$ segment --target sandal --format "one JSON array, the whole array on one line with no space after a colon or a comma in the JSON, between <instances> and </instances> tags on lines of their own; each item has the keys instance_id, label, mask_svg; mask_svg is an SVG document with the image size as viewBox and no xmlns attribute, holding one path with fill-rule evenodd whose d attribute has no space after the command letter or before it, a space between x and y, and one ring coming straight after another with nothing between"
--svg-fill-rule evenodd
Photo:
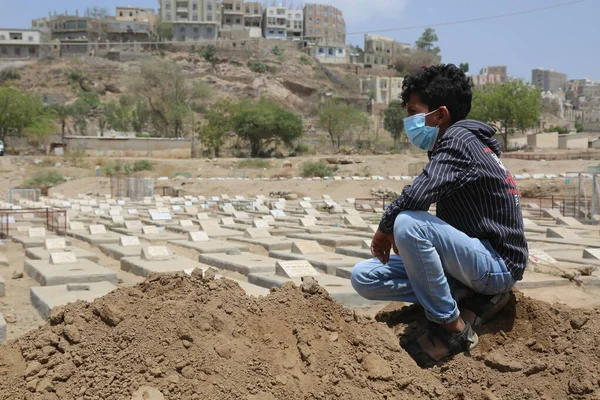
<instances>
[{"instance_id":1,"label":"sandal","mask_svg":"<svg viewBox=\"0 0 600 400\"><path fill-rule=\"evenodd\" d=\"M421 368L430 368L453 357L454 355L473 350L478 345L479 341L477 334L473 330L470 324L466 323L465 329L459 333L452 333L447 331L438 324L430 322L427 335L432 344L435 337L439 338L449 349L448 354L440 359L436 360L423 350L415 339L402 346Z\"/></svg>"},{"instance_id":2,"label":"sandal","mask_svg":"<svg viewBox=\"0 0 600 400\"><path fill-rule=\"evenodd\" d=\"M460 308L466 310L473 312L475 315L475 319L472 325L476 327L484 324L490 320L495 315L510 301L510 292L490 296L476 293L469 297L464 299L461 303Z\"/></svg>"}]
</instances>

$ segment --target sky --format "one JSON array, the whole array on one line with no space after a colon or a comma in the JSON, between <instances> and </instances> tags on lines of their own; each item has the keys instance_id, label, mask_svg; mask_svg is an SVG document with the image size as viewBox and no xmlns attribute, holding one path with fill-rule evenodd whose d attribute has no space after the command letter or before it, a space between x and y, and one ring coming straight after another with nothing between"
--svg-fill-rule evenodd
<instances>
[{"instance_id":1,"label":"sky","mask_svg":"<svg viewBox=\"0 0 600 400\"><path fill-rule=\"evenodd\" d=\"M563 7L499 19L435 27L436 24L517 12L568 2L571 0L420 0L315 0L322 3L334 5L342 10L346 19L348 36L346 41L362 46L366 31L433 25L439 38L438 45L441 49L442 62L449 63L469 62L471 73L478 73L483 66L507 65L509 74L517 78L531 79L531 70L535 68L553 69L567 74L569 79L591 78L600 82L600 54L598 42L598 17L600 13L600 0L589 0ZM74 12L77 7L80 12L91 6L108 7L113 13L115 5L122 5L158 8L158 0L22 0L16 3L10 0L0 0L0 28L28 28L33 18L47 15L50 10ZM418 28L378 33L406 43L414 43L425 28ZM295 6L302 3L298 0L294 0Z\"/></svg>"}]
</instances>

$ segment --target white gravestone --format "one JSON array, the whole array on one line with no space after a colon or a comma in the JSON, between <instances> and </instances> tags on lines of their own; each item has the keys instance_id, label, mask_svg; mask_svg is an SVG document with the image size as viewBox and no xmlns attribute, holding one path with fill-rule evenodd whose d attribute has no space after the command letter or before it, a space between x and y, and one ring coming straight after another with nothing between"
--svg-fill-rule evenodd
<instances>
[{"instance_id":1,"label":"white gravestone","mask_svg":"<svg viewBox=\"0 0 600 400\"><path fill-rule=\"evenodd\" d=\"M46 239L45 242L45 249L48 250L54 250L65 249L66 247L66 242L64 238L54 238L50 239Z\"/></svg>"},{"instance_id":2,"label":"white gravestone","mask_svg":"<svg viewBox=\"0 0 600 400\"><path fill-rule=\"evenodd\" d=\"M529 249L529 261L534 264L548 266L558 267L559 263L552 257L543 250L535 249Z\"/></svg>"},{"instance_id":3,"label":"white gravestone","mask_svg":"<svg viewBox=\"0 0 600 400\"><path fill-rule=\"evenodd\" d=\"M37 237L44 237L46 236L46 232L45 228L30 228L28 231L28 237L32 238Z\"/></svg>"},{"instance_id":4,"label":"white gravestone","mask_svg":"<svg viewBox=\"0 0 600 400\"><path fill-rule=\"evenodd\" d=\"M159 233L158 228L155 226L152 225L148 226L143 226L142 229L144 235L158 235Z\"/></svg>"},{"instance_id":5,"label":"white gravestone","mask_svg":"<svg viewBox=\"0 0 600 400\"><path fill-rule=\"evenodd\" d=\"M125 221L123 215L122 217L121 215L111 216L112 222L115 225L124 225Z\"/></svg>"},{"instance_id":6,"label":"white gravestone","mask_svg":"<svg viewBox=\"0 0 600 400\"><path fill-rule=\"evenodd\" d=\"M267 238L272 236L270 232L268 230L261 228L248 228L244 233L244 238L249 238L253 239L262 238Z\"/></svg>"},{"instance_id":7,"label":"white gravestone","mask_svg":"<svg viewBox=\"0 0 600 400\"><path fill-rule=\"evenodd\" d=\"M320 275L316 269L306 260L300 260L296 261L276 261L276 275L282 276L292 279L301 278L307 276L311 276L315 277Z\"/></svg>"},{"instance_id":8,"label":"white gravestone","mask_svg":"<svg viewBox=\"0 0 600 400\"><path fill-rule=\"evenodd\" d=\"M125 225L127 230L141 231L143 226L142 222L138 220L134 220L130 221L125 221Z\"/></svg>"},{"instance_id":9,"label":"white gravestone","mask_svg":"<svg viewBox=\"0 0 600 400\"><path fill-rule=\"evenodd\" d=\"M140 242L138 237L134 236L121 236L120 239L120 246L123 247L127 247L140 246Z\"/></svg>"},{"instance_id":10,"label":"white gravestone","mask_svg":"<svg viewBox=\"0 0 600 400\"><path fill-rule=\"evenodd\" d=\"M269 228L269 226L268 222L264 220L256 219L257 220L253 220L253 228L265 228L263 229Z\"/></svg>"},{"instance_id":11,"label":"white gravestone","mask_svg":"<svg viewBox=\"0 0 600 400\"><path fill-rule=\"evenodd\" d=\"M235 225L235 222L233 218L222 218L221 220L221 224L225 226L231 226Z\"/></svg>"},{"instance_id":12,"label":"white gravestone","mask_svg":"<svg viewBox=\"0 0 600 400\"><path fill-rule=\"evenodd\" d=\"M180 226L183 227L192 227L194 226L193 221L189 220L180 220Z\"/></svg>"},{"instance_id":13,"label":"white gravestone","mask_svg":"<svg viewBox=\"0 0 600 400\"><path fill-rule=\"evenodd\" d=\"M164 261L173 259L176 256L165 246L150 246L142 248L141 258L146 261Z\"/></svg>"},{"instance_id":14,"label":"white gravestone","mask_svg":"<svg viewBox=\"0 0 600 400\"><path fill-rule=\"evenodd\" d=\"M80 230L84 230L85 228L83 223L81 222L70 222L69 225L71 230L75 231Z\"/></svg>"},{"instance_id":15,"label":"white gravestone","mask_svg":"<svg viewBox=\"0 0 600 400\"><path fill-rule=\"evenodd\" d=\"M586 259L595 259L600 260L600 249L585 249L583 254L583 258Z\"/></svg>"},{"instance_id":16,"label":"white gravestone","mask_svg":"<svg viewBox=\"0 0 600 400\"><path fill-rule=\"evenodd\" d=\"M315 227L316 225L315 220L311 218L301 218L300 221L300 226L305 227Z\"/></svg>"},{"instance_id":17,"label":"white gravestone","mask_svg":"<svg viewBox=\"0 0 600 400\"><path fill-rule=\"evenodd\" d=\"M209 238L206 232L200 231L196 231L198 232L189 232L188 239L192 242L204 242L209 241Z\"/></svg>"},{"instance_id":18,"label":"white gravestone","mask_svg":"<svg viewBox=\"0 0 600 400\"><path fill-rule=\"evenodd\" d=\"M299 254L303 255L308 254L324 253L325 251L318 242L314 241L297 241L292 243L292 247L291 252L295 254Z\"/></svg>"},{"instance_id":19,"label":"white gravestone","mask_svg":"<svg viewBox=\"0 0 600 400\"><path fill-rule=\"evenodd\" d=\"M50 264L54 265L71 264L77 263L76 255L72 252L55 252L50 254Z\"/></svg>"},{"instance_id":20,"label":"white gravestone","mask_svg":"<svg viewBox=\"0 0 600 400\"><path fill-rule=\"evenodd\" d=\"M90 225L89 228L89 233L92 235L101 235L106 234L106 230L104 225Z\"/></svg>"}]
</instances>

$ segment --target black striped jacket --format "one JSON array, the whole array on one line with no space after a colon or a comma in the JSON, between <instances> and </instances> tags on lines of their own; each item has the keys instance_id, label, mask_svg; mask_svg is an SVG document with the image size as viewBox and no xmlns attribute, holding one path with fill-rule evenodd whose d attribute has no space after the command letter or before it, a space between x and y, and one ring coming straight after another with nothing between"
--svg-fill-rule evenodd
<instances>
[{"instance_id":1,"label":"black striped jacket","mask_svg":"<svg viewBox=\"0 0 600 400\"><path fill-rule=\"evenodd\" d=\"M395 220L399 213L406 210L419 210L426 211L436 202L437 217L471 237L489 241L492 246L503 259L516 280L521 280L528 260L528 250L524 232L523 219L520 204L520 196L513 177L500 160L501 145L492 137L495 133L494 129L488 125L474 120L463 120L452 125L442 136L429 156L429 162L412 184L405 187L400 197L391 203L385 212L380 223L380 230L386 233L392 233Z\"/></svg>"}]
</instances>

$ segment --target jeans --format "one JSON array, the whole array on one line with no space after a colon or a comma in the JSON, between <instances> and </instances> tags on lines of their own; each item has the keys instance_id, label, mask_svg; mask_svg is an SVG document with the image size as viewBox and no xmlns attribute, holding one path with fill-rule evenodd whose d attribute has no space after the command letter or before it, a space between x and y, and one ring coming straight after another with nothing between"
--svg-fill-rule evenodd
<instances>
[{"instance_id":1,"label":"jeans","mask_svg":"<svg viewBox=\"0 0 600 400\"><path fill-rule=\"evenodd\" d=\"M356 265L353 269L351 279L353 287L362 297L372 300L419 303L424 307L427 319L436 323L451 323L459 317L457 289L466 287L482 294L493 295L510 291L516 282L504 262L487 241L472 238L436 217L424 211L404 211L397 216L394 226L394 238L400 256L392 254L388 263L384 265L377 259L366 260Z\"/></svg>"}]
</instances>

